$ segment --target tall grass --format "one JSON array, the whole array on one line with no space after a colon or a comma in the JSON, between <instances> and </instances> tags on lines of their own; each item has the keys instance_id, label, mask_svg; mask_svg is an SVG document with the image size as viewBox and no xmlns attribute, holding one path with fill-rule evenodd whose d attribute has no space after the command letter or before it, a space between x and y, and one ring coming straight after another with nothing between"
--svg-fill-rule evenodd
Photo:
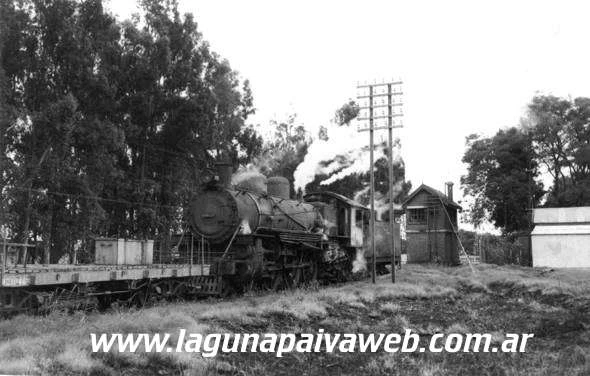
<instances>
[{"instance_id":1,"label":"tall grass","mask_svg":"<svg viewBox=\"0 0 590 376\"><path fill-rule=\"evenodd\" d=\"M347 330L401 330L410 326L427 333L448 331L465 332L471 329L464 324L445 328L433 323L418 328L412 325L412 316L405 312L399 300L451 298L458 298L467 294L485 294L493 291L531 292L543 295L562 294L578 297L590 297L590 271L542 270L506 266L478 265L474 274L467 267L449 268L425 265L406 265L398 275L397 284L392 284L388 276L378 277L376 285L363 281L317 289L292 290L260 296L247 296L228 301L172 303L139 310L128 309L115 310L105 314L79 312L68 315L55 313L45 317L21 316L0 322L0 373L16 374L57 373L84 374L117 374L119 368L140 370L151 367L171 369L188 374L203 374L235 371L227 360L202 358L196 354L173 353L160 355L120 353L91 354L89 333L178 333L181 328L193 333L288 330L299 333L312 325L327 325L334 328L342 328L342 323L330 315L335 310L347 308L352 313L375 315L374 324L358 319L347 323ZM394 363L387 353L366 365L366 371ZM442 368L429 358L422 366L422 374L439 374ZM531 310L547 311L551 308L541 303L531 303ZM478 319L479 312L468 312L468 317Z\"/></svg>"}]
</instances>

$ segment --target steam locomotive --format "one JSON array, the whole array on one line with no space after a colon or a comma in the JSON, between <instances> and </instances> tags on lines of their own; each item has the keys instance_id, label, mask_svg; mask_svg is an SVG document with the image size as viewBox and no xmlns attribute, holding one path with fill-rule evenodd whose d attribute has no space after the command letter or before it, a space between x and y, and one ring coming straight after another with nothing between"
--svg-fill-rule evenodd
<instances>
[{"instance_id":1,"label":"steam locomotive","mask_svg":"<svg viewBox=\"0 0 590 376\"><path fill-rule=\"evenodd\" d=\"M154 299L189 298L206 295L222 296L252 288L275 290L312 281L323 283L350 280L355 267L372 264L372 256L367 245L370 211L358 203L334 192L316 192L297 199L290 198L290 182L282 177L271 177L263 184L231 185L232 168L230 164L220 163L217 169L203 173L199 192L192 198L186 212L191 234L182 234L174 245L160 243L155 245L152 240L96 239L94 262L82 264L27 264L27 244L14 244L2 239L0 255L0 315L43 310L57 306L76 307L91 305L108 308L113 302L142 305ZM392 236L386 223L376 222L376 260L378 271L391 261L392 240L399 241L399 230ZM23 248L24 255L14 257L14 251ZM398 261L401 247L399 243L395 246Z\"/></svg>"},{"instance_id":2,"label":"steam locomotive","mask_svg":"<svg viewBox=\"0 0 590 376\"><path fill-rule=\"evenodd\" d=\"M333 192L317 192L308 194L299 199L290 199L290 183L285 177L270 177L265 184L245 184L234 188L231 184L232 170L230 164L220 163L215 173L211 171L203 176L203 187L190 204L188 218L193 232L205 238L218 257L213 268L219 276L223 276L223 290L233 291L255 286L270 289L285 287L296 287L302 283L317 280L325 283L350 280L354 268L361 269L372 256L367 245L370 212L367 208L352 200ZM379 271L383 271L385 265L391 263L392 236L387 223L376 222L376 262ZM399 226L394 239L399 240ZM396 247L399 260L400 244Z\"/></svg>"}]
</instances>

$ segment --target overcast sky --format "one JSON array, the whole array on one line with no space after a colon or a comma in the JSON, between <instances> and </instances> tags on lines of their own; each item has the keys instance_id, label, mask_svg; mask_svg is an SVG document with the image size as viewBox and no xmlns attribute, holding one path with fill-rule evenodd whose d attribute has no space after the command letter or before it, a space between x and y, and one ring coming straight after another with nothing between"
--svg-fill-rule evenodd
<instances>
[{"instance_id":1,"label":"overcast sky","mask_svg":"<svg viewBox=\"0 0 590 376\"><path fill-rule=\"evenodd\" d=\"M257 114L251 121L264 124L271 118L285 118L288 113L296 112L301 121L312 131L329 122L337 108L350 98L355 98L357 81L402 77L405 84L405 129L398 131L403 143L402 155L406 163L407 178L416 186L423 182L442 190L444 181L454 180L458 199L459 179L466 169L461 162L466 136L471 133L493 134L500 128L518 124L526 105L537 91L564 96L590 96L590 27L588 2L546 1L434 1L239 1L181 1L180 10L194 13L200 29L215 51L229 60L233 68L251 81ZM111 1L110 8L123 19L135 10L135 1ZM368 135L364 133L350 142L367 143Z\"/></svg>"}]
</instances>

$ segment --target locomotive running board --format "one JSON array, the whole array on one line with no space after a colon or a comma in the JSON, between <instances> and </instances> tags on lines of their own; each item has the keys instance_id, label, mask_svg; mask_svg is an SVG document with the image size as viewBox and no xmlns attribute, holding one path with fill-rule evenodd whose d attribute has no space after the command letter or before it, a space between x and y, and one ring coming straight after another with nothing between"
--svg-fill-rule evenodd
<instances>
[{"instance_id":1,"label":"locomotive running board","mask_svg":"<svg viewBox=\"0 0 590 376\"><path fill-rule=\"evenodd\" d=\"M283 243L291 245L300 246L302 247L320 251L322 251L322 248L303 242L299 242L286 240L282 240Z\"/></svg>"}]
</instances>

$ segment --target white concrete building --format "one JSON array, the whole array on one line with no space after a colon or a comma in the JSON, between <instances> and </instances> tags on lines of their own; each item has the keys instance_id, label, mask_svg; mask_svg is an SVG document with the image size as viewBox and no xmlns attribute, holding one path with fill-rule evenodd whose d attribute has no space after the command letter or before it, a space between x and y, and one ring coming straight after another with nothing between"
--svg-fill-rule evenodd
<instances>
[{"instance_id":1,"label":"white concrete building","mask_svg":"<svg viewBox=\"0 0 590 376\"><path fill-rule=\"evenodd\" d=\"M571 207L569 208L541 208L533 210L533 221L535 226L531 234L532 262L534 267L563 267L590 268L590 207Z\"/></svg>"}]
</instances>

